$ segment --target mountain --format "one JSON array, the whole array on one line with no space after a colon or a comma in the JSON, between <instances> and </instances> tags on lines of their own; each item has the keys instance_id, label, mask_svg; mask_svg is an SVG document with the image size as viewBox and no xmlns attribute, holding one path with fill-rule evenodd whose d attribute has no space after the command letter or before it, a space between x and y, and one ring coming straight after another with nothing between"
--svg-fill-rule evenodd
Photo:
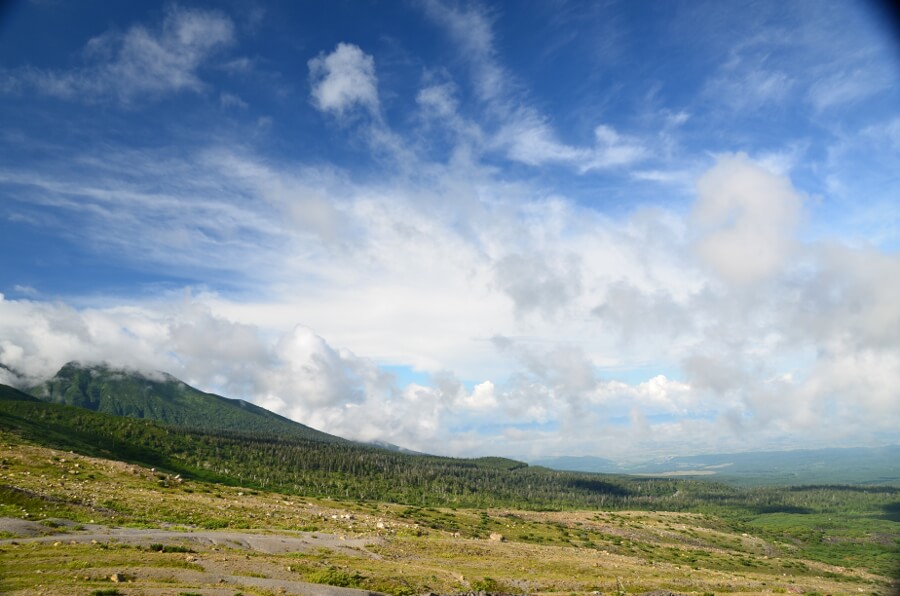
<instances>
[{"instance_id":1,"label":"mountain","mask_svg":"<svg viewBox=\"0 0 900 596\"><path fill-rule=\"evenodd\" d=\"M380 440L373 440L362 444L390 451L414 455L423 455L423 453Z\"/></svg>"},{"instance_id":2,"label":"mountain","mask_svg":"<svg viewBox=\"0 0 900 596\"><path fill-rule=\"evenodd\" d=\"M517 504L541 508L621 506L652 501L653 506L662 506L662 502L684 504L686 492L684 480L627 478L558 472L501 457L464 459L404 453L347 441L323 442L252 433L175 427L152 420L112 415L69 405L39 401L6 400L0 394L0 445L11 436L56 450L130 462L185 478L311 496L399 503L418 506L431 505L487 508ZM0 481L0 508L2 512L4 481Z\"/></svg>"},{"instance_id":3,"label":"mountain","mask_svg":"<svg viewBox=\"0 0 900 596\"><path fill-rule=\"evenodd\" d=\"M27 401L36 402L41 401L34 397L7 385L0 384L0 399L14 401Z\"/></svg>"},{"instance_id":4,"label":"mountain","mask_svg":"<svg viewBox=\"0 0 900 596\"><path fill-rule=\"evenodd\" d=\"M857 484L883 484L900 485L900 445L890 445L882 447L808 449L782 451L727 453L669 457L664 460L638 463L622 464L603 458L588 456L564 456L530 461L530 463L558 470L600 473L611 473L665 477L707 477L718 481L741 485Z\"/></svg>"},{"instance_id":5,"label":"mountain","mask_svg":"<svg viewBox=\"0 0 900 596\"><path fill-rule=\"evenodd\" d=\"M103 414L84 408L19 398L19 392L0 386L0 519L4 538L0 554L0 593L33 593L38 580L46 593L122 593L114 589L96 590L98 579L127 575L127 592L172 593L173 583L192 592L247 592L247 562L243 556L223 557L212 549L222 542L268 554L253 557L254 569L299 593L333 592L339 588L312 588L293 579L363 589L343 594L506 593L521 593L526 567L529 592L558 592L562 581L567 592L626 592L622 579L646 594L668 594L674 583L689 593L807 592L892 594L890 579L896 576L900 488L832 486L737 488L700 480L618 477L553 471L502 458L457 459L405 454L347 442L327 443L173 427L155 421ZM381 565L366 556L348 557L343 538L352 534L362 555L376 543ZM127 528L116 535L117 548L107 549L107 527ZM186 569L180 553L189 553L197 563ZM198 563L218 559L212 571Z\"/></svg>"},{"instance_id":6,"label":"mountain","mask_svg":"<svg viewBox=\"0 0 900 596\"><path fill-rule=\"evenodd\" d=\"M877 447L804 449L781 451L712 454L674 457L658 464L645 466L641 469L629 469L625 472L659 475L710 475L717 479L746 485L773 484L791 485L804 484L900 484L900 444Z\"/></svg>"},{"instance_id":7,"label":"mountain","mask_svg":"<svg viewBox=\"0 0 900 596\"><path fill-rule=\"evenodd\" d=\"M529 463L536 465L558 470L597 473L623 473L623 468L619 464L611 460L603 458L591 456L559 456L530 460Z\"/></svg>"},{"instance_id":8,"label":"mountain","mask_svg":"<svg viewBox=\"0 0 900 596\"><path fill-rule=\"evenodd\" d=\"M198 390L165 373L157 373L152 376L131 370L117 369L104 365L87 366L76 362L69 362L53 378L28 391L43 401L80 407L107 414L154 420L176 426L215 431L237 431L270 435L288 438L330 442L346 442L342 438L316 430L239 399L231 399Z\"/></svg>"}]
</instances>

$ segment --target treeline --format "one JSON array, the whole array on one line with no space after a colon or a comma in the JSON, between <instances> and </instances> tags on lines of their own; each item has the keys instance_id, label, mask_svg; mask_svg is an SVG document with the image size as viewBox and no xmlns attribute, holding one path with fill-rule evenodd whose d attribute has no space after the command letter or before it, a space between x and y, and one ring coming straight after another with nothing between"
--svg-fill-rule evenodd
<instances>
[{"instance_id":1,"label":"treeline","mask_svg":"<svg viewBox=\"0 0 900 596\"><path fill-rule=\"evenodd\" d=\"M897 499L896 489L880 487L853 489L847 487L777 488L741 489L705 481L664 478L646 478L554 471L503 458L461 459L409 454L355 444L280 438L262 433L214 432L166 426L152 421L112 416L63 405L0 399L0 429L46 446L152 466L197 479L308 496L392 502L423 506L478 507L513 507L527 509L593 508L598 509L645 509L723 513L839 511L858 506L868 510L875 504Z\"/></svg>"}]
</instances>

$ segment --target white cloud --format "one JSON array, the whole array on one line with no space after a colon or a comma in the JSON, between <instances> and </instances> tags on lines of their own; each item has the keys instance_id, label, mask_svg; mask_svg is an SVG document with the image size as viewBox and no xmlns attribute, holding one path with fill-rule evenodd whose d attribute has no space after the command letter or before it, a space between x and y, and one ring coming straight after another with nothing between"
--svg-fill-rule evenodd
<instances>
[{"instance_id":1,"label":"white cloud","mask_svg":"<svg viewBox=\"0 0 900 596\"><path fill-rule=\"evenodd\" d=\"M693 210L693 218L700 232L697 250L701 259L726 281L741 284L753 283L767 278L779 271L792 251L794 240L794 229L800 220L803 199L787 179L770 173L753 163L743 154L720 157L715 167L702 176L697 184L698 198Z\"/></svg>"},{"instance_id":2,"label":"white cloud","mask_svg":"<svg viewBox=\"0 0 900 596\"><path fill-rule=\"evenodd\" d=\"M457 110L456 87L451 83L443 83L426 87L420 90L417 95L416 100L419 105L433 112L436 117L443 117L454 116Z\"/></svg>"},{"instance_id":3,"label":"white cloud","mask_svg":"<svg viewBox=\"0 0 900 596\"><path fill-rule=\"evenodd\" d=\"M374 60L371 55L367 55L355 44L339 43L333 52L327 55L323 53L308 62L310 72L311 92L314 104L319 110L333 113L338 116L342 116L355 106L360 106L377 115L379 104Z\"/></svg>"},{"instance_id":4,"label":"white cloud","mask_svg":"<svg viewBox=\"0 0 900 596\"><path fill-rule=\"evenodd\" d=\"M840 72L813 82L808 91L808 99L816 110L825 110L848 103L860 101L891 87L891 73L878 71L869 67L857 64L853 70Z\"/></svg>"},{"instance_id":5,"label":"white cloud","mask_svg":"<svg viewBox=\"0 0 900 596\"><path fill-rule=\"evenodd\" d=\"M736 72L727 71L721 76L708 82L703 91L704 94L714 99L729 110L738 112L759 109L768 105L782 103L788 99L795 84L793 78L784 72L751 67L740 69Z\"/></svg>"},{"instance_id":6,"label":"white cloud","mask_svg":"<svg viewBox=\"0 0 900 596\"><path fill-rule=\"evenodd\" d=\"M617 166L627 165L647 157L651 152L635 139L626 138L615 131L611 126L601 125L595 128L596 145L587 162L580 166L582 172L596 169L600 169Z\"/></svg>"},{"instance_id":7,"label":"white cloud","mask_svg":"<svg viewBox=\"0 0 900 596\"><path fill-rule=\"evenodd\" d=\"M551 164L567 165L582 174L632 164L648 157L652 152L638 139L620 134L608 125L597 125L594 130L595 142L593 146L579 146L567 144L559 139L548 118L530 104L512 75L497 60L490 15L476 8L462 9L437 0L431 0L424 5L426 14L445 29L458 46L461 54L470 64L474 86L479 97L486 107L485 119L489 124L483 128L494 131L486 141L489 148L503 151L509 159L532 166ZM420 99L433 108L443 109L446 115L455 106L448 102L447 89L432 87ZM461 129L457 121L455 127Z\"/></svg>"},{"instance_id":8,"label":"white cloud","mask_svg":"<svg viewBox=\"0 0 900 596\"><path fill-rule=\"evenodd\" d=\"M580 267L577 259L573 255L560 264L550 265L541 254L522 255L518 254L510 254L498 260L495 267L497 285L514 301L517 314L522 317L534 311L551 318L568 305L581 292Z\"/></svg>"},{"instance_id":9,"label":"white cloud","mask_svg":"<svg viewBox=\"0 0 900 596\"><path fill-rule=\"evenodd\" d=\"M691 332L695 322L688 308L678 302L664 289L648 292L643 291L623 280L608 284L603 301L591 311L603 323L605 328L616 333L624 344L646 343L648 337L663 336L671 343L679 337Z\"/></svg>"},{"instance_id":10,"label":"white cloud","mask_svg":"<svg viewBox=\"0 0 900 596\"><path fill-rule=\"evenodd\" d=\"M445 27L452 37L460 46L471 65L476 90L482 100L490 102L504 101L504 96L509 90L508 75L496 61L491 20L488 14L472 5L466 10L451 7L439 0L428 0L423 5L426 13L432 20Z\"/></svg>"},{"instance_id":11,"label":"white cloud","mask_svg":"<svg viewBox=\"0 0 900 596\"><path fill-rule=\"evenodd\" d=\"M245 149L160 154L114 150L72 157L78 168L5 169L0 181L17 187L15 210L33 203L63 219L75 213L93 240L92 251L198 278L210 270L241 291L234 294L161 295L152 300L78 297L78 306L22 300L0 301L0 360L33 378L48 375L68 359L107 360L119 365L166 370L201 388L249 399L326 431L364 440L379 438L416 449L454 454L626 453L632 450L766 447L782 440L825 441L836 429L832 413L842 411L843 428L890 433L899 413L890 395L900 342L896 257L879 250L796 242L804 202L787 177L774 174L744 155L724 156L699 180L693 214L656 207L607 216L541 187L511 180L471 160L431 163L419 157L365 187L339 168L281 164ZM426 109L457 111L451 87L434 87L419 100ZM430 381L400 385L379 364L406 366L430 375ZM601 128L598 143L622 144L624 136ZM526 428L536 439L528 444L503 442Z\"/></svg>"},{"instance_id":12,"label":"white cloud","mask_svg":"<svg viewBox=\"0 0 900 596\"><path fill-rule=\"evenodd\" d=\"M69 71L42 70L30 66L7 73L7 78L16 81L18 87L29 86L44 94L75 100L90 101L113 99L127 105L148 98L186 91L199 92L206 88L197 73L216 52L234 41L234 25L228 17L219 12L173 6L168 9L160 29L152 30L140 25L134 25L124 33L108 32L89 41L84 52L87 66Z\"/></svg>"},{"instance_id":13,"label":"white cloud","mask_svg":"<svg viewBox=\"0 0 900 596\"><path fill-rule=\"evenodd\" d=\"M895 298L900 290L900 257L896 253L888 254L866 247L852 249L835 243L816 246L816 268L806 276L793 308L794 329L805 337L813 338L822 346L841 344L852 352L871 350L890 350L900 344L900 309Z\"/></svg>"},{"instance_id":14,"label":"white cloud","mask_svg":"<svg viewBox=\"0 0 900 596\"><path fill-rule=\"evenodd\" d=\"M237 95L225 92L221 92L219 96L219 103L222 108L226 109L231 108L244 109L248 108L248 104Z\"/></svg>"},{"instance_id":15,"label":"white cloud","mask_svg":"<svg viewBox=\"0 0 900 596\"><path fill-rule=\"evenodd\" d=\"M514 116L510 121L498 134L495 143L505 147L509 158L532 166L538 166L553 163L559 163L571 165L581 173L628 165L639 161L649 156L651 152L636 139L623 137L608 125L600 125L595 128L595 145L591 147L578 147L565 144L559 141L552 129L535 114L526 109Z\"/></svg>"}]
</instances>

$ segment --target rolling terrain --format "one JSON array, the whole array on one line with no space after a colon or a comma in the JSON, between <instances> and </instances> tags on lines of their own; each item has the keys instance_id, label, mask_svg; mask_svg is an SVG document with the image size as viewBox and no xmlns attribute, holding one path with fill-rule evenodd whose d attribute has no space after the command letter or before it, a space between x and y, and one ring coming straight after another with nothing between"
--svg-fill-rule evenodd
<instances>
[{"instance_id":1,"label":"rolling terrain","mask_svg":"<svg viewBox=\"0 0 900 596\"><path fill-rule=\"evenodd\" d=\"M900 569L900 487L835 485L739 487L690 478L647 478L558 471L503 458L458 459L420 455L316 437L174 424L40 400L12 388L0 385L0 592L28 594L259 594L296 593L335 596L357 594L349 589L395 594L487 592L494 593L642 593L661 590L684 594L772 593L889 594ZM103 374L48 391L74 396L116 387ZM124 387L160 382L142 378Z\"/></svg>"},{"instance_id":2,"label":"rolling terrain","mask_svg":"<svg viewBox=\"0 0 900 596\"><path fill-rule=\"evenodd\" d=\"M654 462L622 464L600 457L558 457L535 460L536 464L559 470L640 475L654 475L662 477L708 477L714 480L744 486L821 484L886 484L900 486L900 445L886 445L879 447L857 448L803 449L784 451L755 452L677 456Z\"/></svg>"}]
</instances>

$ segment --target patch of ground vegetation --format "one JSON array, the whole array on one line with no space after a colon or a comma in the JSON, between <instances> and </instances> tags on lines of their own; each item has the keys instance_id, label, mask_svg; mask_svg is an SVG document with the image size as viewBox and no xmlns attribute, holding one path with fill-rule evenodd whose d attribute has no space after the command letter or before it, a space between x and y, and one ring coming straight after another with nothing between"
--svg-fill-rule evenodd
<instances>
[{"instance_id":1,"label":"patch of ground vegetation","mask_svg":"<svg viewBox=\"0 0 900 596\"><path fill-rule=\"evenodd\" d=\"M758 494L742 509L730 493L728 507L712 503L687 511L576 508L548 511L509 506L466 508L353 499L334 499L207 481L164 468L112 460L40 446L9 432L0 432L0 533L0 594L169 594L190 593L249 594L308 593L308 583L402 595L480 591L498 593L560 594L580 593L633 594L662 590L685 594L774 593L839 594L890 594L900 535L894 509L898 494L888 489L851 490L822 487L793 492L772 501L782 510L761 511ZM791 512L782 505L799 496L807 509Z\"/></svg>"}]
</instances>

